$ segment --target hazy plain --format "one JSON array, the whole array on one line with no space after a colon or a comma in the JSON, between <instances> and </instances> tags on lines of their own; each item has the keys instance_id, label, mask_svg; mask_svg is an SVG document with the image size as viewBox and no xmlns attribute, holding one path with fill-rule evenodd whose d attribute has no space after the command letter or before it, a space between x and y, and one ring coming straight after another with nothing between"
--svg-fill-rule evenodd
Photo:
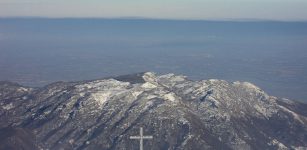
<instances>
[{"instance_id":1,"label":"hazy plain","mask_svg":"<svg viewBox=\"0 0 307 150\"><path fill-rule=\"evenodd\" d=\"M307 22L242 21L192 21L137 19L71 19L17 18L1 18L0 23L0 80L7 80L30 86L42 86L55 81L68 81L103 78L103 77L149 71L160 73L173 73L185 75L194 80L214 78L232 81L246 81L253 82L267 92L272 95L294 99L307 102Z\"/></svg>"}]
</instances>

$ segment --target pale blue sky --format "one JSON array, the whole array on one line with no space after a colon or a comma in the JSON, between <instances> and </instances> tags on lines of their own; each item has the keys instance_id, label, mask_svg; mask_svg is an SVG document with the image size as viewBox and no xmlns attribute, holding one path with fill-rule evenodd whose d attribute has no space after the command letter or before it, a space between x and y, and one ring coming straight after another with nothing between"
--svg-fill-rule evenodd
<instances>
[{"instance_id":1,"label":"pale blue sky","mask_svg":"<svg viewBox=\"0 0 307 150\"><path fill-rule=\"evenodd\" d=\"M102 0L0 0L0 17L38 16L41 17L101 17L105 18L122 17L134 17L157 18L182 19L212 19L216 20L223 19L254 19L277 20L307 20L307 0L108 0L110 1Z\"/></svg>"}]
</instances>

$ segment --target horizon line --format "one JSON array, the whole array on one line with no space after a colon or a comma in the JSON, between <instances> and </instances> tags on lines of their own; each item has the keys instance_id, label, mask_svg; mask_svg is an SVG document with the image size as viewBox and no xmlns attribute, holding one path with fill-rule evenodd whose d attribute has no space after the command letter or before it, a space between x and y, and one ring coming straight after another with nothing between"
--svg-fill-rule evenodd
<instances>
[{"instance_id":1,"label":"horizon line","mask_svg":"<svg viewBox=\"0 0 307 150\"><path fill-rule=\"evenodd\" d=\"M130 16L126 17L60 17L40 16L0 16L0 19L103 19L108 20L106 19L113 20L155 20L182 21L212 21L231 22L307 22L307 20L285 20L271 19L267 19L249 18L205 18L201 19L187 18L164 18L144 17L133 17L135 16L129 17Z\"/></svg>"}]
</instances>

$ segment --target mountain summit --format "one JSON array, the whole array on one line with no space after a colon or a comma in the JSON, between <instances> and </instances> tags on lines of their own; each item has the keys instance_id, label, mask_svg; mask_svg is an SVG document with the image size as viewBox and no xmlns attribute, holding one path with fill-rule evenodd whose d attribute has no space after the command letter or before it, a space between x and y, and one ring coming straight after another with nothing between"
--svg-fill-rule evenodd
<instances>
[{"instance_id":1,"label":"mountain summit","mask_svg":"<svg viewBox=\"0 0 307 150\"><path fill-rule=\"evenodd\" d=\"M96 149L125 150L139 149L139 141L129 138L133 136L138 136L141 128L145 135L149 135L153 137L143 141L144 149L161 150L170 150L174 149L185 150L226 149L307 149L307 105L299 102L270 96L258 87L248 82L235 82L231 83L223 80L210 80L192 81L183 76L171 74L160 75L150 72L89 81L71 82L57 82L41 88L31 88L8 82L0 82L0 149Z\"/></svg>"}]
</instances>

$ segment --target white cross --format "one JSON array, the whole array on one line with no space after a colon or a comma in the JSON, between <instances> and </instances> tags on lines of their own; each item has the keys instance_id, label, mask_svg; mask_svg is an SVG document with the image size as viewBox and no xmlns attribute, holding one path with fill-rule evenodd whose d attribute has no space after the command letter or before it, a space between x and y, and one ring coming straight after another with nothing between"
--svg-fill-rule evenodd
<instances>
[{"instance_id":1,"label":"white cross","mask_svg":"<svg viewBox=\"0 0 307 150\"><path fill-rule=\"evenodd\" d=\"M140 140L140 150L143 150L143 140L146 139L153 139L153 136L144 136L143 133L143 129L141 126L140 131L140 136L130 136L130 139L135 139Z\"/></svg>"}]
</instances>

